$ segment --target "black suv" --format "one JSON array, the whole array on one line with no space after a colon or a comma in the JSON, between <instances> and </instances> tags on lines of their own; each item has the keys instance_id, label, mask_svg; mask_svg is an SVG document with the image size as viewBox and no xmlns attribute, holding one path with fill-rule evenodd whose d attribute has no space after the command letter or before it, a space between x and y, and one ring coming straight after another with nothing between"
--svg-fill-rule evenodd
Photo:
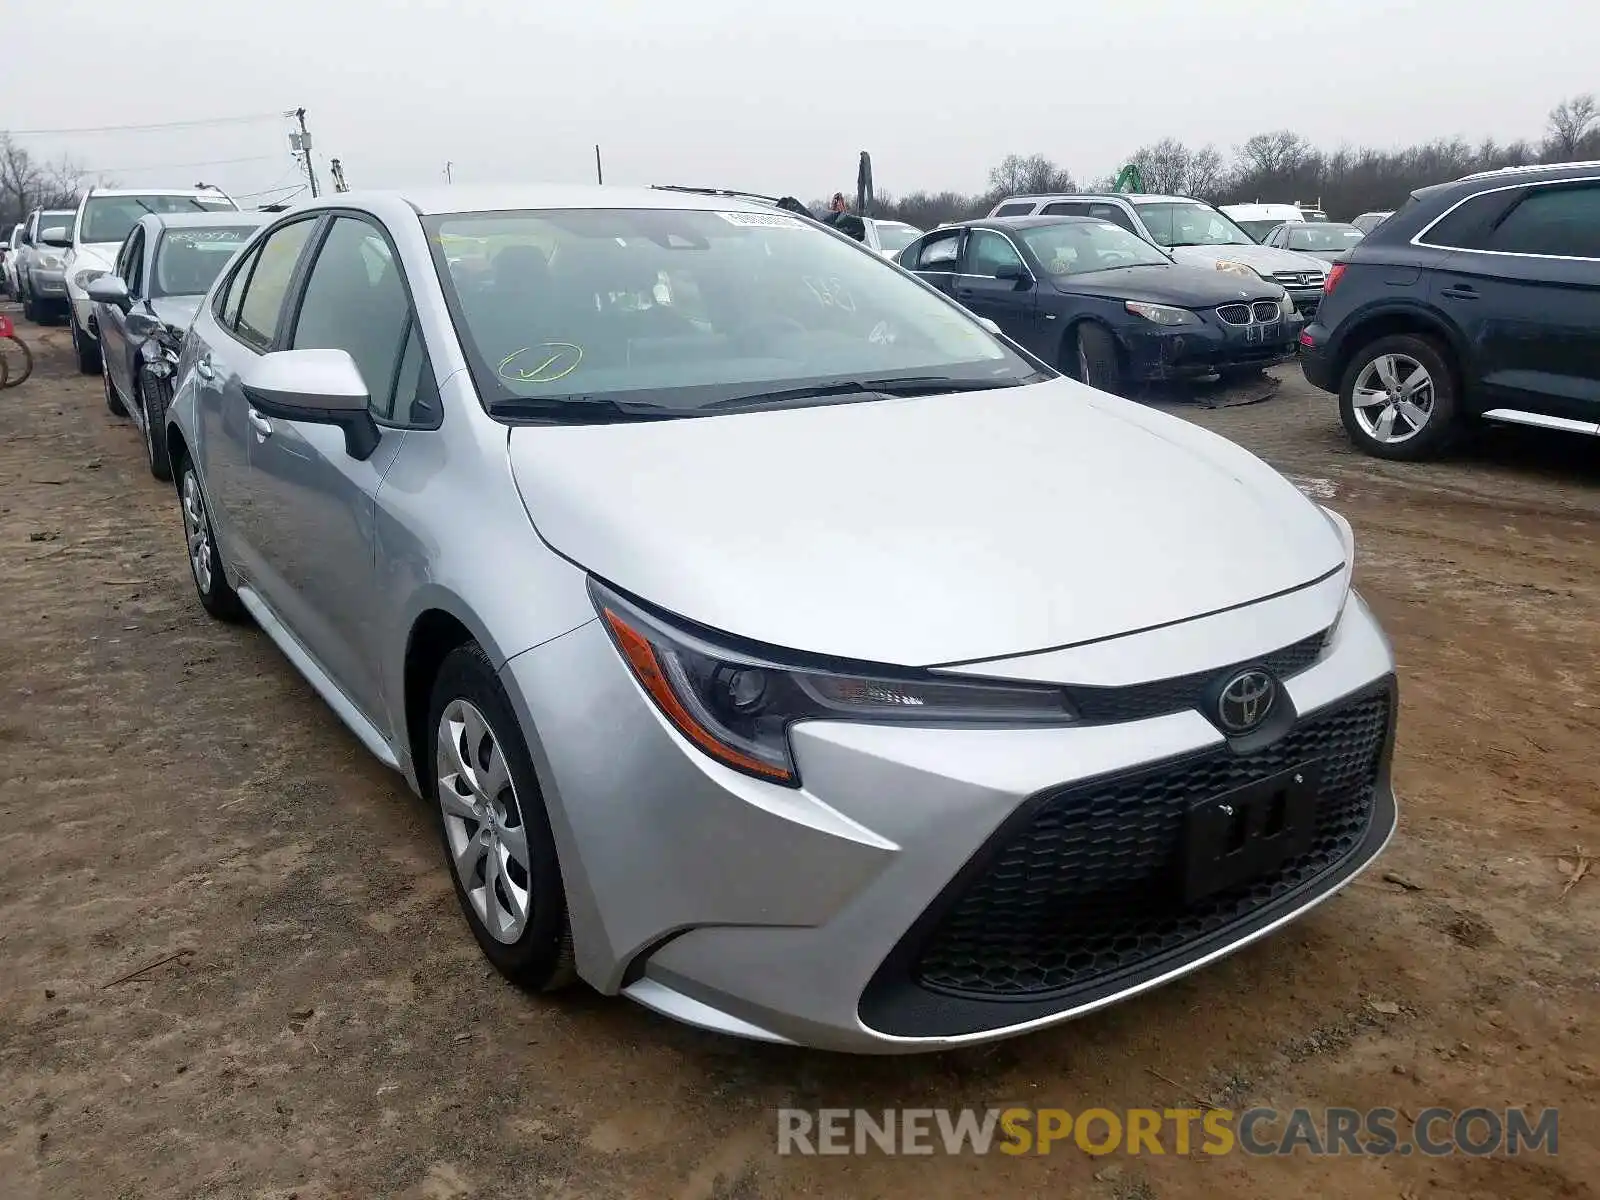
<instances>
[{"instance_id":1,"label":"black suv","mask_svg":"<svg viewBox=\"0 0 1600 1200\"><path fill-rule=\"evenodd\" d=\"M1422 189L1331 268L1321 309L1300 336L1302 371L1311 384L1339 395L1341 418L1352 440L1364 451L1383 458L1413 460L1439 455L1463 427L1477 417L1600 436L1600 161L1505 169Z\"/></svg>"}]
</instances>

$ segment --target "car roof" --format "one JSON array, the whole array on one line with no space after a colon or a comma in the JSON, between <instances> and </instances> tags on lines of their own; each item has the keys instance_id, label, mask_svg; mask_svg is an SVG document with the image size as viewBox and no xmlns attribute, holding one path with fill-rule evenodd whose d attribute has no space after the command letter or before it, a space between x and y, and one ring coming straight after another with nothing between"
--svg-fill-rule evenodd
<instances>
[{"instance_id":1,"label":"car roof","mask_svg":"<svg viewBox=\"0 0 1600 1200\"><path fill-rule=\"evenodd\" d=\"M254 226L265 224L272 214L246 210L248 211L145 214L139 223L163 229Z\"/></svg>"},{"instance_id":2,"label":"car roof","mask_svg":"<svg viewBox=\"0 0 1600 1200\"><path fill-rule=\"evenodd\" d=\"M1600 161L1591 160L1551 164L1527 164L1474 173L1454 180L1417 189L1411 193L1416 200L1423 201L1440 198L1453 198L1481 190L1486 182L1515 186L1521 183L1561 181L1565 179L1586 178L1600 174Z\"/></svg>"},{"instance_id":3,"label":"car roof","mask_svg":"<svg viewBox=\"0 0 1600 1200\"><path fill-rule=\"evenodd\" d=\"M1039 214L999 217L987 217L961 223L971 227L985 227L999 230L1016 229L1026 229L1063 224L1107 224L1101 218L1070 214Z\"/></svg>"},{"instance_id":4,"label":"car roof","mask_svg":"<svg viewBox=\"0 0 1600 1200\"><path fill-rule=\"evenodd\" d=\"M1053 193L1010 196L1004 198L999 203L1030 201L1090 200L1094 201L1121 200L1136 204L1155 202L1186 202L1204 205L1204 202L1191 197L1173 196L1159 194L1131 193Z\"/></svg>"},{"instance_id":5,"label":"car roof","mask_svg":"<svg viewBox=\"0 0 1600 1200\"><path fill-rule=\"evenodd\" d=\"M84 198L139 196L176 196L215 197L232 200L217 189L201 188L108 188L95 187L85 190Z\"/></svg>"},{"instance_id":6,"label":"car roof","mask_svg":"<svg viewBox=\"0 0 1600 1200\"><path fill-rule=\"evenodd\" d=\"M772 204L740 195L663 188L586 185L441 185L427 188L339 193L296 207L298 211L319 207L358 206L399 199L421 215L435 215L522 210L559 209L634 209L772 212Z\"/></svg>"}]
</instances>

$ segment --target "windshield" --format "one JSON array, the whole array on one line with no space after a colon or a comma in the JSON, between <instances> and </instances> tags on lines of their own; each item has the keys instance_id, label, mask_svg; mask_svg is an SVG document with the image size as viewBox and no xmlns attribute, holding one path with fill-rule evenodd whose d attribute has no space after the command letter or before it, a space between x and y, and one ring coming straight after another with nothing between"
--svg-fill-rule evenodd
<instances>
[{"instance_id":1,"label":"windshield","mask_svg":"<svg viewBox=\"0 0 1600 1200\"><path fill-rule=\"evenodd\" d=\"M110 195L89 198L84 205L82 221L77 240L82 243L122 243L141 217L150 213L213 212L236 211L236 205L221 195L194 196L178 195Z\"/></svg>"},{"instance_id":2,"label":"windshield","mask_svg":"<svg viewBox=\"0 0 1600 1200\"><path fill-rule=\"evenodd\" d=\"M162 237L156 252L153 296L187 296L204 294L240 245L254 233L255 226L170 229Z\"/></svg>"},{"instance_id":3,"label":"windshield","mask_svg":"<svg viewBox=\"0 0 1600 1200\"><path fill-rule=\"evenodd\" d=\"M1165 246L1246 245L1254 244L1250 236L1220 212L1198 203L1188 202L1155 202L1138 204L1137 211L1155 242Z\"/></svg>"},{"instance_id":4,"label":"windshield","mask_svg":"<svg viewBox=\"0 0 1600 1200\"><path fill-rule=\"evenodd\" d=\"M1280 220L1234 220L1236 224L1258 243L1263 241L1274 229L1286 222Z\"/></svg>"},{"instance_id":5,"label":"windshield","mask_svg":"<svg viewBox=\"0 0 1600 1200\"><path fill-rule=\"evenodd\" d=\"M37 227L37 235L42 236L48 230L55 227L65 228L70 235L71 227L76 217L76 213L73 209L66 211L40 211Z\"/></svg>"},{"instance_id":6,"label":"windshield","mask_svg":"<svg viewBox=\"0 0 1600 1200\"><path fill-rule=\"evenodd\" d=\"M1328 223L1308 223L1303 228L1297 227L1291 228L1288 234L1288 248L1295 251L1342 253L1362 241L1365 235L1352 225Z\"/></svg>"},{"instance_id":7,"label":"windshield","mask_svg":"<svg viewBox=\"0 0 1600 1200\"><path fill-rule=\"evenodd\" d=\"M1170 265L1170 259L1143 239L1112 223L1096 220L1079 220L1028 228L1019 231L1020 236L1048 274L1062 276L1140 265Z\"/></svg>"},{"instance_id":8,"label":"windshield","mask_svg":"<svg viewBox=\"0 0 1600 1200\"><path fill-rule=\"evenodd\" d=\"M910 225L898 222L877 221L876 225L881 249L886 253L892 255L897 254L921 235L921 231Z\"/></svg>"},{"instance_id":9,"label":"windshield","mask_svg":"<svg viewBox=\"0 0 1600 1200\"><path fill-rule=\"evenodd\" d=\"M823 402L814 390L856 381L928 384L927 390L1003 386L1037 379L1036 370L957 308L873 254L789 214L679 210L586 209L456 214L425 219L440 276L483 400L561 420L590 420L605 403L674 416L745 403L790 406ZM830 398L878 398L877 390L840 388ZM476 243L482 255L457 252Z\"/></svg>"}]
</instances>

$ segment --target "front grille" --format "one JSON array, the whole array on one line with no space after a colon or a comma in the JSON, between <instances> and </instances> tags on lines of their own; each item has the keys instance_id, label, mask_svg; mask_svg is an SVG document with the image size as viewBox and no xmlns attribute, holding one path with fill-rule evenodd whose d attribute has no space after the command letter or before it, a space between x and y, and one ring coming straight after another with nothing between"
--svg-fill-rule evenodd
<instances>
[{"instance_id":1,"label":"front grille","mask_svg":"<svg viewBox=\"0 0 1600 1200\"><path fill-rule=\"evenodd\" d=\"M1251 313L1249 304L1225 304L1216 310L1219 318L1224 322L1231 325L1245 325L1250 323Z\"/></svg>"},{"instance_id":2,"label":"front grille","mask_svg":"<svg viewBox=\"0 0 1600 1200\"><path fill-rule=\"evenodd\" d=\"M1115 688L1069 688L1069 694L1080 717L1087 722L1110 723L1140 720L1197 707L1207 686L1224 676L1230 668L1219 668L1156 681ZM1320 655L1326 639L1326 632L1319 632L1261 658L1233 665L1235 669L1247 665L1260 665L1280 679L1287 679L1311 666Z\"/></svg>"},{"instance_id":3,"label":"front grille","mask_svg":"<svg viewBox=\"0 0 1600 1200\"><path fill-rule=\"evenodd\" d=\"M1135 969L1153 970L1158 960L1242 921L1339 864L1358 848L1372 819L1375 789L1391 717L1390 693L1386 690L1311 716L1269 748L1243 756L1224 749L1162 767L1046 793L1021 830L1006 838L936 926L913 963L912 979L933 992L977 999L1016 999L1081 989ZM1314 760L1322 766L1311 849L1264 876L1186 906L1180 892L1183 819L1193 803Z\"/></svg>"},{"instance_id":4,"label":"front grille","mask_svg":"<svg viewBox=\"0 0 1600 1200\"><path fill-rule=\"evenodd\" d=\"M1258 322L1264 323L1276 321L1282 317L1282 310L1280 304L1274 301L1257 301L1252 304L1254 319Z\"/></svg>"},{"instance_id":5,"label":"front grille","mask_svg":"<svg viewBox=\"0 0 1600 1200\"><path fill-rule=\"evenodd\" d=\"M1324 284L1324 273L1319 271L1307 272L1298 272L1282 271L1273 273L1273 281L1285 287L1312 287L1321 288Z\"/></svg>"}]
</instances>

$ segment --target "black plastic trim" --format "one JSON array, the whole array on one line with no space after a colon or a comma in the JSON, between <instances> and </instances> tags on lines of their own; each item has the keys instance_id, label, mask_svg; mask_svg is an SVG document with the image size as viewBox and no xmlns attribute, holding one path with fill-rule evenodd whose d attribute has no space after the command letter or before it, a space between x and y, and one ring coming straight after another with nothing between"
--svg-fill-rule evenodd
<instances>
[{"instance_id":1,"label":"black plastic trim","mask_svg":"<svg viewBox=\"0 0 1600 1200\"><path fill-rule=\"evenodd\" d=\"M1104 1003L1234 945L1342 885L1380 852L1390 835L1397 813L1389 776L1399 709L1396 677L1391 676L1301 716L1305 721L1386 692L1391 716L1380 755L1371 821L1357 847L1321 874L1234 923L1171 952L1071 989L1016 997L960 997L927 989L914 982L915 963L924 945L965 894L989 870L991 863L1061 789L1048 788L1027 798L964 865L897 943L864 989L857 1009L861 1021L872 1031L894 1037L941 1038L993 1032ZM1098 778L1106 779L1163 768L1178 768L1216 753L1213 748ZM1072 786L1093 786L1093 778Z\"/></svg>"}]
</instances>

